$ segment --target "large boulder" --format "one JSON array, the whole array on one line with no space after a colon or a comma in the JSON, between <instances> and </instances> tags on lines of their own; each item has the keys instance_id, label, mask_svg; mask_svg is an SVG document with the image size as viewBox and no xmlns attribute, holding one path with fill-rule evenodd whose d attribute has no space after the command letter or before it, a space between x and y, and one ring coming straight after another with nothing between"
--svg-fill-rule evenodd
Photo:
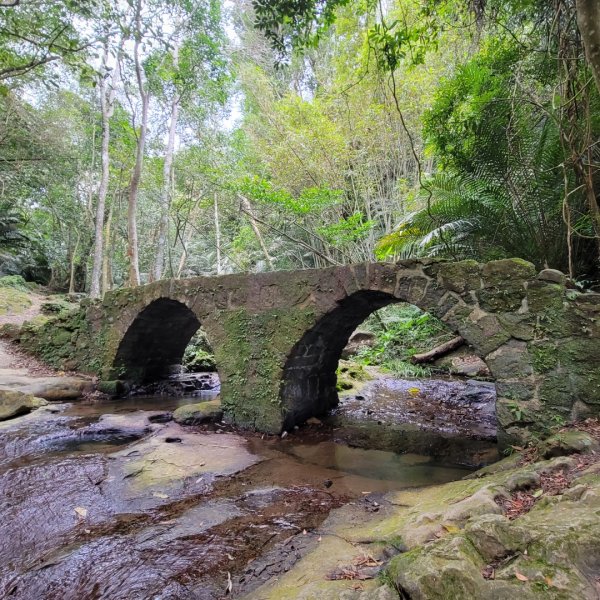
<instances>
[{"instance_id":1,"label":"large boulder","mask_svg":"<svg viewBox=\"0 0 600 600\"><path fill-rule=\"evenodd\" d=\"M17 391L9 390L0 390L0 421L6 420L29 413L34 410L40 407L48 404L47 400Z\"/></svg>"},{"instance_id":2,"label":"large boulder","mask_svg":"<svg viewBox=\"0 0 600 600\"><path fill-rule=\"evenodd\" d=\"M2 374L0 377L0 390L12 390L53 401L74 400L79 398L85 394L94 390L94 385L92 380L75 377L39 377L33 378L29 376Z\"/></svg>"},{"instance_id":3,"label":"large boulder","mask_svg":"<svg viewBox=\"0 0 600 600\"><path fill-rule=\"evenodd\" d=\"M219 400L213 400L192 404L184 405L175 410L173 414L173 420L178 423L184 425L193 425L213 421L220 421L223 416L223 410Z\"/></svg>"},{"instance_id":4,"label":"large boulder","mask_svg":"<svg viewBox=\"0 0 600 600\"><path fill-rule=\"evenodd\" d=\"M351 336L347 344L343 350L341 356L342 359L346 360L359 353L360 350L364 348L370 348L375 344L376 338L375 334L369 332L357 330Z\"/></svg>"}]
</instances>

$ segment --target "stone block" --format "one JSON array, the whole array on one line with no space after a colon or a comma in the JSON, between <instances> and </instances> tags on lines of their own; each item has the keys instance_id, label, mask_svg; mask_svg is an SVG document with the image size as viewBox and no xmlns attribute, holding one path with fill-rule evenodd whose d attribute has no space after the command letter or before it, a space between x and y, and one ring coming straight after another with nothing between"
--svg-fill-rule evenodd
<instances>
[{"instance_id":1,"label":"stone block","mask_svg":"<svg viewBox=\"0 0 600 600\"><path fill-rule=\"evenodd\" d=\"M485 360L493 376L499 379L505 379L521 377L527 377L533 373L532 361L525 342L515 340L511 340L486 356Z\"/></svg>"}]
</instances>

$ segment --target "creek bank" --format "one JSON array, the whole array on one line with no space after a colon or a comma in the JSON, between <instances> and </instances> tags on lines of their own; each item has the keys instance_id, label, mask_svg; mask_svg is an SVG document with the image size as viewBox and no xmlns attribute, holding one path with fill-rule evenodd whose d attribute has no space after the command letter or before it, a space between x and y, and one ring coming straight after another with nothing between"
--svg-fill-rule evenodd
<instances>
[{"instance_id":1,"label":"creek bank","mask_svg":"<svg viewBox=\"0 0 600 600\"><path fill-rule=\"evenodd\" d=\"M390 492L378 500L380 510L373 514L358 503L351 503L332 513L318 531L319 543L305 553L289 572L245 597L250 599L355 600L381 600L385 598L460 600L494 598L597 599L600 579L600 460L599 452L600 428L598 421L587 421L579 427L585 431L565 430L551 438L479 471L462 480L434 487ZM381 574L377 578L364 565L376 565Z\"/></svg>"}]
</instances>

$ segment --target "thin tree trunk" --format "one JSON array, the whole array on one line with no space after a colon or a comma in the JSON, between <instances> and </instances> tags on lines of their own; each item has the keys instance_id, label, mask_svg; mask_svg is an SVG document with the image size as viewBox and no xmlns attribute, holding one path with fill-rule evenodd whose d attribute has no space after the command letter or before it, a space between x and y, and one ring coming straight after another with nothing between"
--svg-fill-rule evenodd
<instances>
[{"instance_id":1,"label":"thin tree trunk","mask_svg":"<svg viewBox=\"0 0 600 600\"><path fill-rule=\"evenodd\" d=\"M152 280L158 280L162 277L164 265L165 252L169 222L169 210L173 160L176 132L178 119L180 98L179 94L175 93L171 102L171 106L170 121L168 139L163 168L163 186L160 199L160 205L161 215L159 224L159 228L154 267L152 275ZM178 45L175 45L173 52L173 65L176 70L178 67Z\"/></svg>"},{"instance_id":2,"label":"thin tree trunk","mask_svg":"<svg viewBox=\"0 0 600 600\"><path fill-rule=\"evenodd\" d=\"M238 198L240 199L243 211L246 213L249 218L251 226L262 250L270 270L274 270L273 260L269 254L260 230L258 227L251 205L249 201L245 196L238 194Z\"/></svg>"},{"instance_id":3,"label":"thin tree trunk","mask_svg":"<svg viewBox=\"0 0 600 600\"><path fill-rule=\"evenodd\" d=\"M145 88L139 54L139 50L141 39L141 0L138 0L136 6L134 55L136 76L142 105L141 125L137 143L135 165L130 182L128 200L128 249L127 253L129 258L129 283L132 288L140 285L139 256L137 222L137 209L138 191L142 173L148 121L149 93Z\"/></svg>"},{"instance_id":4,"label":"thin tree trunk","mask_svg":"<svg viewBox=\"0 0 600 600\"><path fill-rule=\"evenodd\" d=\"M76 263L77 255L80 243L81 235L81 231L78 231L77 237L76 241L75 246L71 255L70 267L69 290L69 294L75 293L75 277Z\"/></svg>"},{"instance_id":5,"label":"thin tree trunk","mask_svg":"<svg viewBox=\"0 0 600 600\"><path fill-rule=\"evenodd\" d=\"M576 0L577 17L577 21L584 45L587 58L593 73L598 90L600 91L600 2L597 0Z\"/></svg>"},{"instance_id":6,"label":"thin tree trunk","mask_svg":"<svg viewBox=\"0 0 600 600\"><path fill-rule=\"evenodd\" d=\"M108 192L110 159L109 149L110 135L110 120L114 112L115 89L119 76L119 56L122 45L117 53L115 68L107 88L107 80L102 76L100 80L100 98L102 118L102 128L101 161L102 169L96 210L93 263L91 280L90 295L93 299L101 296L101 277L104 252L104 217L106 197ZM106 69L109 53L108 41L105 46L103 58L103 65Z\"/></svg>"},{"instance_id":7,"label":"thin tree trunk","mask_svg":"<svg viewBox=\"0 0 600 600\"><path fill-rule=\"evenodd\" d=\"M104 237L107 241L107 251L103 252L102 273L102 294L104 294L110 290L112 286L111 261L111 254L109 250L110 246L111 231L113 214L113 206L114 198L110 205L104 231Z\"/></svg>"},{"instance_id":8,"label":"thin tree trunk","mask_svg":"<svg viewBox=\"0 0 600 600\"><path fill-rule=\"evenodd\" d=\"M218 204L216 191L214 194L214 215L215 233L216 255L216 269L217 275L221 275L222 270L221 267L221 233L220 226Z\"/></svg>"}]
</instances>

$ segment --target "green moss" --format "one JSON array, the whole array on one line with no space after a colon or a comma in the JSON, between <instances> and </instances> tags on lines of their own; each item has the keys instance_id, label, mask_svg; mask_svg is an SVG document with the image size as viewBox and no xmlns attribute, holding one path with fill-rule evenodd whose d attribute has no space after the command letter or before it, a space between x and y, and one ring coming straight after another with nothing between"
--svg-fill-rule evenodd
<instances>
[{"instance_id":1,"label":"green moss","mask_svg":"<svg viewBox=\"0 0 600 600\"><path fill-rule=\"evenodd\" d=\"M22 314L24 312L30 307L32 303L28 293L17 288L11 287L0 287L0 315Z\"/></svg>"},{"instance_id":2,"label":"green moss","mask_svg":"<svg viewBox=\"0 0 600 600\"><path fill-rule=\"evenodd\" d=\"M559 363L559 351L557 347L554 343L544 342L537 342L529 345L528 348L534 370L537 373L545 373L557 367Z\"/></svg>"}]
</instances>

